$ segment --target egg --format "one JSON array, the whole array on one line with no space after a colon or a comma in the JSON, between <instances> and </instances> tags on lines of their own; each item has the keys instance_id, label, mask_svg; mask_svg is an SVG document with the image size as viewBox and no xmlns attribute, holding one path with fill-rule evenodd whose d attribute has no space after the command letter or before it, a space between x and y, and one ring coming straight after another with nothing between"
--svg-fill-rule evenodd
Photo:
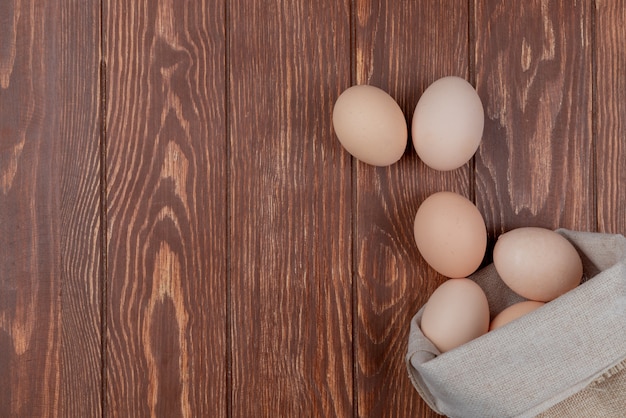
<instances>
[{"instance_id":1,"label":"egg","mask_svg":"<svg viewBox=\"0 0 626 418\"><path fill-rule=\"evenodd\" d=\"M435 193L425 199L419 207L415 217L414 226L414 236L419 252L427 263L438 272L445 276L452 278L460 278L468 276L480 266L485 254L487 242L486 226L481 214L474 204L466 198L456 193L443 191Z\"/></svg>"},{"instance_id":2,"label":"egg","mask_svg":"<svg viewBox=\"0 0 626 418\"><path fill-rule=\"evenodd\" d=\"M408 138L407 122L401 109L394 99L384 91L377 87L365 85L351 86L341 94L335 104L333 111L333 126L337 137L345 149L353 156L363 162L376 166L388 166L398 161L406 149Z\"/></svg>"},{"instance_id":3,"label":"egg","mask_svg":"<svg viewBox=\"0 0 626 418\"><path fill-rule=\"evenodd\" d=\"M442 353L466 343L486 333L489 327L489 310L487 298L482 289L472 280L465 278L450 279L440 285L430 297L423 310L420 326L422 332L436 347Z\"/></svg>"},{"instance_id":4,"label":"egg","mask_svg":"<svg viewBox=\"0 0 626 418\"><path fill-rule=\"evenodd\" d=\"M434 169L444 171L452 170L460 167L469 161L476 151L481 141L484 127L484 112L481 100L473 86L462 78L451 76L439 79L430 85L424 92L417 103L412 120L412 138L414 147L419 157L425 164Z\"/></svg>"},{"instance_id":5,"label":"egg","mask_svg":"<svg viewBox=\"0 0 626 418\"><path fill-rule=\"evenodd\" d=\"M512 230L499 236L493 251L493 262L497 272L501 278L511 290L527 299L545 302L550 301L578 286L582 280L583 270L581 258L573 245L565 238L552 230L535 227L525 227Z\"/></svg>"},{"instance_id":6,"label":"egg","mask_svg":"<svg viewBox=\"0 0 626 418\"><path fill-rule=\"evenodd\" d=\"M489 330L493 330L499 328L520 317L544 305L546 303L535 301L524 301L512 305L502 311L497 315L494 318L491 322Z\"/></svg>"}]
</instances>

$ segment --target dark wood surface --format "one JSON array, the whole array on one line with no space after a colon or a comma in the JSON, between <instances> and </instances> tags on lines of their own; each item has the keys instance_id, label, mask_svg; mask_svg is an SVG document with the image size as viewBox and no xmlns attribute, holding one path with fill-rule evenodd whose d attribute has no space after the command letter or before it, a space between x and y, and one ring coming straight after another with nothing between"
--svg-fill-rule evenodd
<instances>
[{"instance_id":1,"label":"dark wood surface","mask_svg":"<svg viewBox=\"0 0 626 418\"><path fill-rule=\"evenodd\" d=\"M360 417L430 416L430 410L416 393L407 377L403 354L406 350L409 323L417 308L422 306L430 295L445 279L421 260L413 236L413 221L419 204L432 193L443 190L455 191L470 197L470 165L445 173L431 169L421 162L410 143L403 159L390 167L378 168L356 162L356 205L355 278L357 313L354 319L355 331L357 410ZM361 0L356 2L356 83L376 85L384 89L398 101L409 122L418 99L429 84L446 75L469 77L468 42L468 3L454 0L413 2L408 6L396 1Z\"/></svg>"},{"instance_id":2,"label":"dark wood surface","mask_svg":"<svg viewBox=\"0 0 626 418\"><path fill-rule=\"evenodd\" d=\"M511 228L530 225L552 228L562 227L589 231L595 228L595 192L592 123L592 93L591 26L592 6L591 2L509 2L505 0L477 1L475 10L476 58L476 87L485 105L486 117L484 139L476 156L476 202L484 217L492 237ZM624 140L618 136L614 140Z\"/></svg>"},{"instance_id":3,"label":"dark wood surface","mask_svg":"<svg viewBox=\"0 0 626 418\"><path fill-rule=\"evenodd\" d=\"M228 168L225 136L227 131L225 58L226 50L224 3L215 1L209 6L199 1L106 1L103 17L106 45L103 58L106 63L106 134L106 252L107 256L106 317L105 321L106 389L105 415L124 417L161 416L224 416L226 412L227 293L228 279L227 184Z\"/></svg>"},{"instance_id":4,"label":"dark wood surface","mask_svg":"<svg viewBox=\"0 0 626 418\"><path fill-rule=\"evenodd\" d=\"M350 83L350 9L348 3L334 0L269 2L241 0L229 3L229 152L230 176L228 206L229 223L230 308L231 414L237 417L270 416L351 416L353 411L353 372L351 264L351 161L333 137L331 111L335 99Z\"/></svg>"},{"instance_id":5,"label":"dark wood surface","mask_svg":"<svg viewBox=\"0 0 626 418\"><path fill-rule=\"evenodd\" d=\"M610 0L513 2L502 0L440 1L302 0L124 1L10 0L0 2L0 406L0 416L321 417L435 417L411 386L404 366L409 320L444 278L423 263L413 242L412 221L419 204L434 191L454 190L474 200L485 218L491 243L502 231L528 225L626 234L626 57L626 2ZM343 150L332 131L331 111L338 94L352 84L371 84L385 89L398 101L409 123L418 98L430 83L444 75L459 75L475 85L486 109L485 132L478 154L462 168L442 174L423 165L410 143L402 160L387 168L377 168L358 162Z\"/></svg>"},{"instance_id":6,"label":"dark wood surface","mask_svg":"<svg viewBox=\"0 0 626 418\"><path fill-rule=\"evenodd\" d=\"M102 294L102 243L100 138L99 29L100 5L67 1L49 2L11 0L0 2L0 377L0 417L99 416L101 412L102 388Z\"/></svg>"}]
</instances>

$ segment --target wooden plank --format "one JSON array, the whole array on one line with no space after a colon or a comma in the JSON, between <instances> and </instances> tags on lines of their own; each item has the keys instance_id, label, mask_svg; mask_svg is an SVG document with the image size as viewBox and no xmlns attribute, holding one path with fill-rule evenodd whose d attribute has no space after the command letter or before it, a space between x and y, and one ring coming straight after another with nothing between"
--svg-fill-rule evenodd
<instances>
[{"instance_id":1,"label":"wooden plank","mask_svg":"<svg viewBox=\"0 0 626 418\"><path fill-rule=\"evenodd\" d=\"M626 2L622 0L614 1L596 1L595 49L594 47L596 67L595 75L596 85L595 101L596 107L596 154L598 229L602 232L626 234L626 215L623 210L626 205L626 105L624 101L624 91L626 91L626 55Z\"/></svg>"},{"instance_id":2,"label":"wooden plank","mask_svg":"<svg viewBox=\"0 0 626 418\"><path fill-rule=\"evenodd\" d=\"M105 5L104 30L106 35L107 85L107 212L108 216L107 381L107 415L125 417L155 416L222 417L227 413L227 367L226 304L227 296L226 231L226 170L225 49L225 10L223 1L109 1Z\"/></svg>"},{"instance_id":3,"label":"wooden plank","mask_svg":"<svg viewBox=\"0 0 626 418\"><path fill-rule=\"evenodd\" d=\"M413 221L419 204L432 193L443 190L455 191L469 197L471 192L469 165L450 172L439 172L424 166L410 144L405 155L398 163L386 168L376 168L358 162L357 169L356 244L358 320L355 324L357 344L357 380L358 412L361 417L437 416L420 398L408 379L404 359L406 353L410 320L444 278L428 267L419 254L413 236ZM427 0L405 3L389 1L356 0L356 83L375 85L387 91L398 101L410 124L414 109L422 92L435 80L446 75L469 76L468 53L468 2Z\"/></svg>"},{"instance_id":4,"label":"wooden plank","mask_svg":"<svg viewBox=\"0 0 626 418\"><path fill-rule=\"evenodd\" d=\"M81 3L62 0L49 2L11 0L0 2L0 374L0 416L38 417L49 416L101 416L101 402L100 261L100 178L98 88L99 56L99 4L95 1Z\"/></svg>"},{"instance_id":5,"label":"wooden plank","mask_svg":"<svg viewBox=\"0 0 626 418\"><path fill-rule=\"evenodd\" d=\"M520 226L561 227L582 230L595 230L591 105L591 94L590 1L556 1L510 2L503 0L478 0L475 8L476 58L477 89L485 104L486 116L484 139L476 158L476 202L486 220L488 231L492 239L500 233Z\"/></svg>"},{"instance_id":6,"label":"wooden plank","mask_svg":"<svg viewBox=\"0 0 626 418\"><path fill-rule=\"evenodd\" d=\"M233 0L230 6L230 107L231 185L230 212L232 299L232 417L353 416L351 319L351 162L332 133L331 115L334 102L342 90L349 86L350 68L350 26L349 1L276 0L264 2Z\"/></svg>"}]
</instances>

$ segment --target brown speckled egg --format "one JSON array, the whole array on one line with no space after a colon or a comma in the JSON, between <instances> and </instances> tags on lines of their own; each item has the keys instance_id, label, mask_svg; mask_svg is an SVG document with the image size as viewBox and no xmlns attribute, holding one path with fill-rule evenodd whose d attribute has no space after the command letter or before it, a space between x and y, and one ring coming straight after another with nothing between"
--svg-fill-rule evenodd
<instances>
[{"instance_id":1,"label":"brown speckled egg","mask_svg":"<svg viewBox=\"0 0 626 418\"><path fill-rule=\"evenodd\" d=\"M521 317L534 310L544 305L546 303L535 301L524 301L512 305L505 309L495 316L490 325L490 331L501 327L516 319Z\"/></svg>"},{"instance_id":2,"label":"brown speckled egg","mask_svg":"<svg viewBox=\"0 0 626 418\"><path fill-rule=\"evenodd\" d=\"M480 265L486 252L487 236L485 223L477 207L465 197L453 192L438 192L428 197L419 207L415 217L414 226L414 236L419 252L430 266L443 275L452 278L459 278L466 277L475 271Z\"/></svg>"},{"instance_id":3,"label":"brown speckled egg","mask_svg":"<svg viewBox=\"0 0 626 418\"><path fill-rule=\"evenodd\" d=\"M407 122L401 109L394 99L384 91L374 86L359 85L348 88L340 95L335 104L333 112L333 126L338 139L345 149L356 158L363 162L376 166L388 166L398 161L405 151L408 138Z\"/></svg>"},{"instance_id":4,"label":"brown speckled egg","mask_svg":"<svg viewBox=\"0 0 626 418\"><path fill-rule=\"evenodd\" d=\"M525 227L512 230L499 236L493 251L493 261L498 274L511 290L527 299L545 302L550 301L576 287L580 284L583 273L582 260L573 245L565 238L556 232L548 229L533 227Z\"/></svg>"},{"instance_id":5,"label":"brown speckled egg","mask_svg":"<svg viewBox=\"0 0 626 418\"><path fill-rule=\"evenodd\" d=\"M430 297L424 308L421 320L420 327L424 335L443 353L470 341L486 333L489 327L489 310L488 303L485 293L474 281L465 278L448 280L438 287Z\"/></svg>"},{"instance_id":6,"label":"brown speckled egg","mask_svg":"<svg viewBox=\"0 0 626 418\"><path fill-rule=\"evenodd\" d=\"M421 96L415 109L412 121L412 138L415 149L421 160L428 166L437 170L446 171L460 167L469 161L476 151L481 141L484 127L484 112L481 100L473 86L462 78L452 76L439 79L430 85Z\"/></svg>"}]
</instances>

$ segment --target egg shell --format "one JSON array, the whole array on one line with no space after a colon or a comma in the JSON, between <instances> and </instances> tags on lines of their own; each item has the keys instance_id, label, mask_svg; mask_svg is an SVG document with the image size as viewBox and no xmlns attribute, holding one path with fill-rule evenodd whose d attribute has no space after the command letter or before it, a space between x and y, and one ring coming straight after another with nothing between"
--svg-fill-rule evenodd
<instances>
[{"instance_id":1,"label":"egg shell","mask_svg":"<svg viewBox=\"0 0 626 418\"><path fill-rule=\"evenodd\" d=\"M383 90L373 86L359 85L347 89L338 97L333 110L333 126L338 139L345 149L358 160L376 166L387 166L396 162L400 159L406 149L408 138L408 132L407 123L403 113L396 101Z\"/></svg>"},{"instance_id":2,"label":"egg shell","mask_svg":"<svg viewBox=\"0 0 626 418\"><path fill-rule=\"evenodd\" d=\"M512 230L499 236L493 251L493 260L496 271L509 288L524 298L537 301L548 302L580 285L583 273L582 261L574 246L565 238L552 230L534 227L525 227Z\"/></svg>"},{"instance_id":3,"label":"egg shell","mask_svg":"<svg viewBox=\"0 0 626 418\"><path fill-rule=\"evenodd\" d=\"M517 319L536 309L537 309L545 304L544 302L532 301L524 301L512 305L502 311L497 315L494 318L491 322L489 330L491 331L501 327L516 319Z\"/></svg>"},{"instance_id":4,"label":"egg shell","mask_svg":"<svg viewBox=\"0 0 626 418\"><path fill-rule=\"evenodd\" d=\"M452 170L462 166L469 161L476 151L481 142L484 126L484 110L480 98L472 85L462 78L452 76L439 79L430 85L424 92L417 103L412 120L412 138L414 147L421 160L430 167L442 171Z\"/></svg>"},{"instance_id":5,"label":"egg shell","mask_svg":"<svg viewBox=\"0 0 626 418\"><path fill-rule=\"evenodd\" d=\"M489 327L489 310L487 298L482 289L472 280L465 278L450 279L440 285L430 297L424 308L420 325L423 334L443 353L468 342L486 333Z\"/></svg>"},{"instance_id":6,"label":"egg shell","mask_svg":"<svg viewBox=\"0 0 626 418\"><path fill-rule=\"evenodd\" d=\"M472 273L480 266L485 254L487 242L486 226L481 214L474 204L466 198L456 193L444 191L435 193L423 201L416 214L414 224L414 236L419 252L427 263L434 269L443 275L452 278L459 278L466 277Z\"/></svg>"}]
</instances>

